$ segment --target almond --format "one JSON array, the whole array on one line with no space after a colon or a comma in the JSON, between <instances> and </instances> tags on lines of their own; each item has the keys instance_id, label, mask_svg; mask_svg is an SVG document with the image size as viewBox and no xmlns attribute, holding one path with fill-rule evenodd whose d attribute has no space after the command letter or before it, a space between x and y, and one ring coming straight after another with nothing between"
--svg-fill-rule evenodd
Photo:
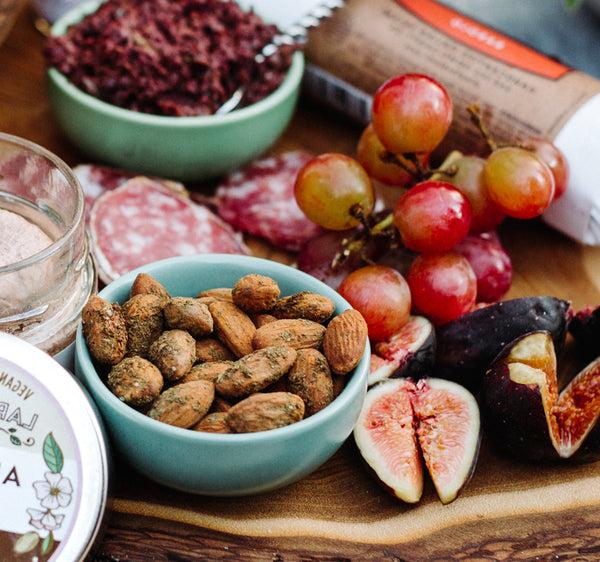
<instances>
[{"instance_id":1,"label":"almond","mask_svg":"<svg viewBox=\"0 0 600 562\"><path fill-rule=\"evenodd\" d=\"M204 338L196 341L196 362L230 361L236 358L234 354L218 340L213 338Z\"/></svg>"},{"instance_id":2,"label":"almond","mask_svg":"<svg viewBox=\"0 0 600 562\"><path fill-rule=\"evenodd\" d=\"M368 334L367 324L360 313L353 309L349 309L334 318L329 324L323 340L323 347L324 353L333 372L340 375L349 373L357 366L364 352Z\"/></svg>"},{"instance_id":3,"label":"almond","mask_svg":"<svg viewBox=\"0 0 600 562\"><path fill-rule=\"evenodd\" d=\"M164 316L166 321L170 328L184 330L188 331L193 337L197 338L209 334L213 331L213 319L207 305L202 303L197 299L185 297L176 297L171 299L164 307Z\"/></svg>"},{"instance_id":4,"label":"almond","mask_svg":"<svg viewBox=\"0 0 600 562\"><path fill-rule=\"evenodd\" d=\"M343 375L332 375L333 385L333 391L334 399L341 394L345 387L348 378Z\"/></svg>"},{"instance_id":5,"label":"almond","mask_svg":"<svg viewBox=\"0 0 600 562\"><path fill-rule=\"evenodd\" d=\"M90 353L94 359L103 364L114 365L120 362L125 355L127 347L127 333L126 324L119 305L110 303L97 295L92 295L82 311L82 321L83 333Z\"/></svg>"},{"instance_id":6,"label":"almond","mask_svg":"<svg viewBox=\"0 0 600 562\"><path fill-rule=\"evenodd\" d=\"M132 297L138 294L152 294L162 298L165 302L171 297L163 285L147 273L141 273L136 276L131 288L130 295Z\"/></svg>"},{"instance_id":7,"label":"almond","mask_svg":"<svg viewBox=\"0 0 600 562\"><path fill-rule=\"evenodd\" d=\"M148 355L150 360L158 367L165 378L170 382L178 380L188 373L195 361L195 341L189 333L181 330L170 330L162 333L152 344L149 349Z\"/></svg>"},{"instance_id":8,"label":"almond","mask_svg":"<svg viewBox=\"0 0 600 562\"><path fill-rule=\"evenodd\" d=\"M288 375L288 381L289 391L301 397L306 407L306 415L309 416L321 410L331 403L334 398L333 383L329 366L325 357L317 349L302 349L297 351L297 358Z\"/></svg>"},{"instance_id":9,"label":"almond","mask_svg":"<svg viewBox=\"0 0 600 562\"><path fill-rule=\"evenodd\" d=\"M128 404L135 407L141 407L149 405L159 396L164 384L163 378L158 368L148 361L140 357L132 357L124 359L110 370L107 380L107 384L110 389L119 399Z\"/></svg>"},{"instance_id":10,"label":"almond","mask_svg":"<svg viewBox=\"0 0 600 562\"><path fill-rule=\"evenodd\" d=\"M232 288L214 288L199 292L197 295L197 298L204 299L211 299L228 302L233 302L232 293Z\"/></svg>"},{"instance_id":11,"label":"almond","mask_svg":"<svg viewBox=\"0 0 600 562\"><path fill-rule=\"evenodd\" d=\"M295 349L310 348L316 348L320 347L325 333L325 329L322 325L308 320L300 319L283 319L264 325L256 331L253 341L254 348L259 349L270 346L287 346Z\"/></svg>"},{"instance_id":12,"label":"almond","mask_svg":"<svg viewBox=\"0 0 600 562\"><path fill-rule=\"evenodd\" d=\"M222 412L226 412L233 406L229 402L219 396L215 396L213 403L209 412L212 413Z\"/></svg>"},{"instance_id":13,"label":"almond","mask_svg":"<svg viewBox=\"0 0 600 562\"><path fill-rule=\"evenodd\" d=\"M122 310L126 323L128 335L127 356L135 356L146 357L150 346L161 334L164 328L163 311L163 307L165 302L163 298L154 294L138 294L133 296L123 305Z\"/></svg>"},{"instance_id":14,"label":"almond","mask_svg":"<svg viewBox=\"0 0 600 562\"><path fill-rule=\"evenodd\" d=\"M301 398L297 395L285 392L277 392L273 393L256 393L235 405L227 412L227 423L231 430L237 433L243 433L265 431L292 424L301 420L304 415L304 404Z\"/></svg>"},{"instance_id":15,"label":"almond","mask_svg":"<svg viewBox=\"0 0 600 562\"><path fill-rule=\"evenodd\" d=\"M181 380L182 383L198 380L207 380L214 383L219 376L230 368L234 363L231 361L223 361L219 362L213 362L198 364L192 367L192 368Z\"/></svg>"},{"instance_id":16,"label":"almond","mask_svg":"<svg viewBox=\"0 0 600 562\"><path fill-rule=\"evenodd\" d=\"M271 311L272 315L279 319L294 319L301 318L313 321L318 323L322 323L326 321L333 315L335 308L333 301L326 297L315 293L307 292L302 292L282 298L276 302Z\"/></svg>"},{"instance_id":17,"label":"almond","mask_svg":"<svg viewBox=\"0 0 600 562\"><path fill-rule=\"evenodd\" d=\"M245 313L232 303L217 300L209 304L209 309L214 321L215 330L220 340L238 357L242 357L253 352L252 342L256 329L252 321Z\"/></svg>"},{"instance_id":18,"label":"almond","mask_svg":"<svg viewBox=\"0 0 600 562\"><path fill-rule=\"evenodd\" d=\"M231 432L226 421L227 415L225 412L215 412L207 415L199 422L191 428L195 431L226 434Z\"/></svg>"},{"instance_id":19,"label":"almond","mask_svg":"<svg viewBox=\"0 0 600 562\"><path fill-rule=\"evenodd\" d=\"M269 314L263 314L258 314L251 317L257 329L258 328L259 328L266 324L276 321L278 319L273 316Z\"/></svg>"},{"instance_id":20,"label":"almond","mask_svg":"<svg viewBox=\"0 0 600 562\"><path fill-rule=\"evenodd\" d=\"M227 398L241 398L265 388L284 375L292 366L296 358L296 353L293 349L283 346L273 346L259 350L240 359L218 377L215 383L216 389L219 394Z\"/></svg>"},{"instance_id":21,"label":"almond","mask_svg":"<svg viewBox=\"0 0 600 562\"><path fill-rule=\"evenodd\" d=\"M246 312L251 313L257 313L270 310L280 296L280 290L276 281L269 277L257 274L251 274L243 277L236 283L232 291L233 302L240 308Z\"/></svg>"},{"instance_id":22,"label":"almond","mask_svg":"<svg viewBox=\"0 0 600 562\"><path fill-rule=\"evenodd\" d=\"M208 413L214 397L214 385L207 381L194 381L172 387L162 393L148 412L148 416L156 420L179 427L188 428L199 422Z\"/></svg>"}]
</instances>

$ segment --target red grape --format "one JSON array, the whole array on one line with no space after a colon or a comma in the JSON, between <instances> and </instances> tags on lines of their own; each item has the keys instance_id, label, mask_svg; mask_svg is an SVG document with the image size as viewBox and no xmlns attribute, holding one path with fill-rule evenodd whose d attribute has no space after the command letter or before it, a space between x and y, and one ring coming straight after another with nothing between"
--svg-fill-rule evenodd
<instances>
[{"instance_id":1,"label":"red grape","mask_svg":"<svg viewBox=\"0 0 600 562\"><path fill-rule=\"evenodd\" d=\"M393 153L430 153L437 147L447 132L452 120L452 101L444 88L430 77L418 74L404 74L388 80L375 93L372 111L372 121L375 132L385 147Z\"/></svg>"},{"instance_id":2,"label":"red grape","mask_svg":"<svg viewBox=\"0 0 600 562\"><path fill-rule=\"evenodd\" d=\"M359 269L350 274L341 284L338 291L352 306L362 314L368 326L369 337L377 341L387 339L399 330L407 321L410 314L411 304L411 295L407 283L400 273L391 268L377 265L371 265Z\"/></svg>"},{"instance_id":3,"label":"red grape","mask_svg":"<svg viewBox=\"0 0 600 562\"><path fill-rule=\"evenodd\" d=\"M523 143L525 147L533 151L536 156L549 167L554 177L555 183L554 201L562 196L567 189L569 174L569 168L568 163L563 153L551 142L545 139L535 137L529 139Z\"/></svg>"},{"instance_id":4,"label":"red grape","mask_svg":"<svg viewBox=\"0 0 600 562\"><path fill-rule=\"evenodd\" d=\"M410 268L407 278L415 308L437 325L443 324L455 319L471 310L476 303L476 276L467 259L456 253L424 255L417 257Z\"/></svg>"},{"instance_id":5,"label":"red grape","mask_svg":"<svg viewBox=\"0 0 600 562\"><path fill-rule=\"evenodd\" d=\"M550 168L530 151L516 147L505 147L496 150L489 156L484 167L484 178L488 193L497 206L508 215L516 218L527 219L539 216L551 203L554 193L554 179Z\"/></svg>"},{"instance_id":6,"label":"red grape","mask_svg":"<svg viewBox=\"0 0 600 562\"><path fill-rule=\"evenodd\" d=\"M512 281L512 266L510 258L504 249L495 238L486 233L478 236L469 236L456 246L455 251L464 256L469 262L477 278L477 301L489 303L500 300L510 289Z\"/></svg>"},{"instance_id":7,"label":"red grape","mask_svg":"<svg viewBox=\"0 0 600 562\"><path fill-rule=\"evenodd\" d=\"M343 154L329 153L315 157L300 170L296 179L295 188L295 195L298 205L309 219L323 227L332 230L345 230L358 225L360 221L351 214L352 208L359 208L366 217L373 211L375 195L371 182L365 170L357 161Z\"/></svg>"},{"instance_id":8,"label":"red grape","mask_svg":"<svg viewBox=\"0 0 600 562\"><path fill-rule=\"evenodd\" d=\"M505 215L495 204L488 195L483 176L483 171L485 164L485 159L474 156L464 156L452 163L456 169L456 173L452 175L443 175L442 179L455 186L468 200L471 206L472 217L470 233L478 233L493 230L504 220Z\"/></svg>"},{"instance_id":9,"label":"red grape","mask_svg":"<svg viewBox=\"0 0 600 562\"><path fill-rule=\"evenodd\" d=\"M447 251L453 247L467 235L470 226L472 213L468 200L453 186L445 182L433 181L429 180L418 184L400 197L394 211L394 224L398 228L404 245L413 251L426 253Z\"/></svg>"},{"instance_id":10,"label":"red grape","mask_svg":"<svg viewBox=\"0 0 600 562\"><path fill-rule=\"evenodd\" d=\"M331 267L332 262L337 253L341 250L341 243L344 238L351 235L353 231L327 231L304 243L297 257L297 268L324 282L336 290L347 275L362 265L362 258L357 254L353 254L338 267L334 271ZM369 246L368 252L369 256L373 253Z\"/></svg>"},{"instance_id":11,"label":"red grape","mask_svg":"<svg viewBox=\"0 0 600 562\"><path fill-rule=\"evenodd\" d=\"M383 161L382 157L387 151L377 136L371 124L363 132L360 138L357 148L357 159L365 169L371 177L387 185L393 186L404 187L414 179L402 166L392 163ZM419 155L420 162L424 167L427 163L429 154ZM414 165L407 161L409 168Z\"/></svg>"}]
</instances>

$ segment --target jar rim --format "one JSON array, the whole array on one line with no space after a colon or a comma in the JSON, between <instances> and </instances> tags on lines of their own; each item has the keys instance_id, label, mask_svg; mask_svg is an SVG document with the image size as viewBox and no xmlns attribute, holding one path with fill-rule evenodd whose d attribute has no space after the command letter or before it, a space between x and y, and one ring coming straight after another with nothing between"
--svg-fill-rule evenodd
<instances>
[{"instance_id":1,"label":"jar rim","mask_svg":"<svg viewBox=\"0 0 600 562\"><path fill-rule=\"evenodd\" d=\"M71 223L64 233L51 244L38 252L26 258L13 263L0 267L0 275L6 273L12 273L44 260L60 251L67 243L81 223L83 217L84 205L84 196L82 188L79 181L72 170L63 160L47 149L35 143L20 137L0 132L0 143L5 142L14 144L49 160L75 190L77 199L76 207Z\"/></svg>"}]
</instances>

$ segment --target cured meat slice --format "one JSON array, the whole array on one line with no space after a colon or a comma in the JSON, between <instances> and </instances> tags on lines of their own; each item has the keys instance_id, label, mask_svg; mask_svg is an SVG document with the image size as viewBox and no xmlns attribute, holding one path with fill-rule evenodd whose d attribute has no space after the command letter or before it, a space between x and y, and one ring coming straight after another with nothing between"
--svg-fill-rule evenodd
<instances>
[{"instance_id":1,"label":"cured meat slice","mask_svg":"<svg viewBox=\"0 0 600 562\"><path fill-rule=\"evenodd\" d=\"M321 232L320 227L308 220L298 206L294 196L294 185L297 174L301 167L311 159L311 155L300 151L292 151L276 156L259 159L244 169L232 174L218 187L215 198L219 215L236 229L264 238L279 247L296 252L307 241Z\"/></svg>"},{"instance_id":2,"label":"cured meat slice","mask_svg":"<svg viewBox=\"0 0 600 562\"><path fill-rule=\"evenodd\" d=\"M136 176L137 174L120 169L92 164L81 164L74 167L73 170L81 185L85 196L85 211L86 223L89 222L89 218L93 204L104 192L114 190ZM164 180L159 178L150 178L153 180L164 185L177 192L186 193L184 186L180 183L168 180Z\"/></svg>"},{"instance_id":3,"label":"cured meat slice","mask_svg":"<svg viewBox=\"0 0 600 562\"><path fill-rule=\"evenodd\" d=\"M89 228L92 244L92 250L97 262L100 278L107 283L127 272L147 263L174 256L213 253L248 254L248 250L239 236L224 222L207 208L192 203L157 181L142 177L137 177L126 182L115 190L106 192L97 199L92 209Z\"/></svg>"}]
</instances>

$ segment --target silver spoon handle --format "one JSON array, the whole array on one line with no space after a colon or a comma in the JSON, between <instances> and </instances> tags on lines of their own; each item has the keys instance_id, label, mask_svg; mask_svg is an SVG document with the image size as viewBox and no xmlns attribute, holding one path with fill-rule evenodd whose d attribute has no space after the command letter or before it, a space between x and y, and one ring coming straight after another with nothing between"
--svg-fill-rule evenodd
<instances>
[{"instance_id":1,"label":"silver spoon handle","mask_svg":"<svg viewBox=\"0 0 600 562\"><path fill-rule=\"evenodd\" d=\"M322 0L321 4L315 7L301 18L284 32L275 35L270 43L264 46L260 53L256 55L255 60L261 64L267 57L272 56L281 46L286 45L302 44L306 42L308 29L318 27L322 19L330 17L334 11L344 5L345 0Z\"/></svg>"}]
</instances>

